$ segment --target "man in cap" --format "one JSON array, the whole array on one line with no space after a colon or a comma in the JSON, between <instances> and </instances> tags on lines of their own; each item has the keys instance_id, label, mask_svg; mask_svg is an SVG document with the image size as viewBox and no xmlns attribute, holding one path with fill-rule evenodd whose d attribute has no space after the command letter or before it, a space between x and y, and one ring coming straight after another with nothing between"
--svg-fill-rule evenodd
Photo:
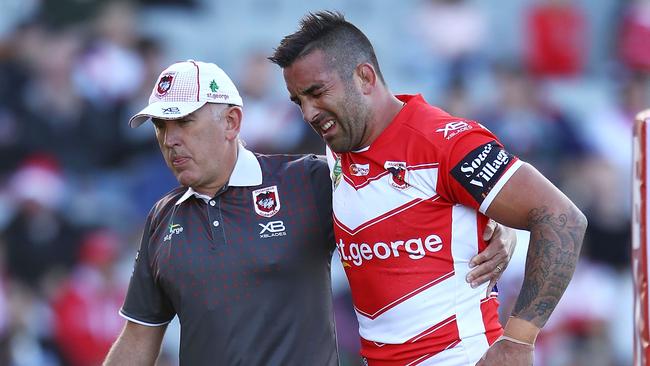
<instances>
[{"instance_id":1,"label":"man in cap","mask_svg":"<svg viewBox=\"0 0 650 366\"><path fill-rule=\"evenodd\" d=\"M338 365L338 360L331 298L330 263L334 247L329 171L324 158L313 155L259 155L245 149L238 138L242 117L242 99L229 77L217 65L190 60L173 64L161 73L151 95L148 106L130 120L130 126L136 127L149 119L153 122L158 143L167 164L181 185L166 195L155 204L148 216L126 299L120 313L128 321L107 357L106 365L151 365L155 362L167 324L178 314L181 326L180 361L182 365ZM493 257L507 256L512 236L499 231L503 237L490 257L476 259L482 263L478 275L495 276Z\"/></svg>"}]
</instances>

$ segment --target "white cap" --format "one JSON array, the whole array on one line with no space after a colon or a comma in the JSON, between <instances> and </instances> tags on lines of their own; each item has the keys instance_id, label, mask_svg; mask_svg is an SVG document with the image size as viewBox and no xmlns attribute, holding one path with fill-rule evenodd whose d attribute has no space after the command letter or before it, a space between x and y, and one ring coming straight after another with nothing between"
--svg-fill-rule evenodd
<instances>
[{"instance_id":1,"label":"white cap","mask_svg":"<svg viewBox=\"0 0 650 366\"><path fill-rule=\"evenodd\" d=\"M170 119L179 119L192 113L207 103L233 104L234 105L243 106L242 99L232 81L225 72L214 63L207 63L191 60L183 62L174 63L162 72L153 88L149 101L149 105L132 117L129 121L129 125L133 128L137 127L151 118Z\"/></svg>"}]
</instances>

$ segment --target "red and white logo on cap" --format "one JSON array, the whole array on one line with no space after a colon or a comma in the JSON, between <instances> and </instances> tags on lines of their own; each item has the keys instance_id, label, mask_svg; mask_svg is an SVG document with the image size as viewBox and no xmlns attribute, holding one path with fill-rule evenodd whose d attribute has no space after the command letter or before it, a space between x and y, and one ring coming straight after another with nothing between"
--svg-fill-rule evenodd
<instances>
[{"instance_id":1,"label":"red and white logo on cap","mask_svg":"<svg viewBox=\"0 0 650 366\"><path fill-rule=\"evenodd\" d=\"M255 211L258 215L265 217L272 217L279 211L281 206L278 193L277 186L272 186L260 189L259 189L252 192L253 199Z\"/></svg>"},{"instance_id":2,"label":"red and white logo on cap","mask_svg":"<svg viewBox=\"0 0 650 366\"><path fill-rule=\"evenodd\" d=\"M162 97L168 93L172 86L175 78L176 72L169 72L162 75L161 76L157 85L156 92L156 93L158 97Z\"/></svg>"}]
</instances>

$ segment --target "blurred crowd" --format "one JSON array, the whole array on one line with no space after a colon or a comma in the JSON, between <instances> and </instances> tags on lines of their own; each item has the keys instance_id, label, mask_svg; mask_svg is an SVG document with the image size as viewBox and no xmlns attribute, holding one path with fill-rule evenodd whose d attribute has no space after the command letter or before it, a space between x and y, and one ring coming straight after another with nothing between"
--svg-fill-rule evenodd
<instances>
[{"instance_id":1,"label":"blurred crowd","mask_svg":"<svg viewBox=\"0 0 650 366\"><path fill-rule=\"evenodd\" d=\"M117 313L125 293L146 214L157 198L178 185L161 160L150 123L133 131L126 126L129 116L145 105L157 75L169 62L206 55L205 49L216 48L222 34L237 35L237 30L214 30L225 17L251 25L247 12L222 13L229 3L195 0L87 1L79 0L4 0L0 2L0 365L17 366L48 365L98 366L125 322ZM621 1L505 0L515 17L487 8L485 2L466 0L411 0L398 3L362 0L338 6L371 37L394 93L422 93L428 101L458 116L478 120L498 136L512 153L533 164L584 210L590 222L579 266L569 289L537 342L536 365L621 366L632 364L632 287L630 247L632 125L635 113L650 107L650 0ZM266 43L243 31L238 42L244 57L224 62L243 96L245 107L241 138L257 152L325 152L319 138L303 123L298 109L289 103L277 69L265 59L283 33ZM356 323L345 279L335 258L333 265L338 337L343 365L358 365ZM210 18L195 24L208 29L188 39L198 56L176 53L174 44L154 30L167 27L169 14L191 20ZM510 311L521 284L527 237L522 233L516 256L498 285L504 316ZM170 325L159 365L177 365L178 326ZM241 2L267 13L273 8L297 10L299 0L249 1ZM332 9L327 2L316 2L303 10ZM282 31L294 31L302 11ZM389 19L393 7L404 20ZM391 27L399 28L399 44L393 34ZM223 48L217 61L223 63Z\"/></svg>"}]
</instances>

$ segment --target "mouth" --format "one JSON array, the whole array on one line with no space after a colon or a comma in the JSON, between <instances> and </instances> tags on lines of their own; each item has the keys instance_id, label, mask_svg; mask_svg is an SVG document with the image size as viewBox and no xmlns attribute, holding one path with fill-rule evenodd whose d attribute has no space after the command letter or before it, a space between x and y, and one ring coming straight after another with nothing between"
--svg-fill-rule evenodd
<instances>
[{"instance_id":1,"label":"mouth","mask_svg":"<svg viewBox=\"0 0 650 366\"><path fill-rule=\"evenodd\" d=\"M335 120L334 119L330 119L325 122L321 124L318 128L322 136L326 138L328 135L332 135L336 129L335 126L337 125Z\"/></svg>"},{"instance_id":2,"label":"mouth","mask_svg":"<svg viewBox=\"0 0 650 366\"><path fill-rule=\"evenodd\" d=\"M190 158L186 157L177 156L172 158L171 162L173 167L180 167L184 165L188 162L189 162Z\"/></svg>"}]
</instances>

